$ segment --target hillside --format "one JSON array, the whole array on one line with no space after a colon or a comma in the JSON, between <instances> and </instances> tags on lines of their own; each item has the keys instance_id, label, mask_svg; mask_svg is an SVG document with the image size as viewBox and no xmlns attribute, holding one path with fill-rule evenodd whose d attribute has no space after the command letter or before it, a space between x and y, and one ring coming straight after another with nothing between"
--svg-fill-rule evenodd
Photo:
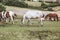
<instances>
[{"instance_id":1,"label":"hillside","mask_svg":"<svg viewBox=\"0 0 60 40\"><path fill-rule=\"evenodd\" d=\"M30 10L26 8L21 8L9 6L6 6L6 10L9 11L13 11L14 12L18 15L20 15L24 14L27 10Z\"/></svg>"},{"instance_id":2,"label":"hillside","mask_svg":"<svg viewBox=\"0 0 60 40\"><path fill-rule=\"evenodd\" d=\"M18 15L22 16L26 11L30 10L34 10L34 9L22 8L10 6L6 6L6 10L8 11L12 11L16 13ZM53 12L51 11L45 11L43 12L45 15L48 14L49 12ZM60 18L60 11L53 11L57 13ZM58 10L60 7L55 7L54 10Z\"/></svg>"}]
</instances>

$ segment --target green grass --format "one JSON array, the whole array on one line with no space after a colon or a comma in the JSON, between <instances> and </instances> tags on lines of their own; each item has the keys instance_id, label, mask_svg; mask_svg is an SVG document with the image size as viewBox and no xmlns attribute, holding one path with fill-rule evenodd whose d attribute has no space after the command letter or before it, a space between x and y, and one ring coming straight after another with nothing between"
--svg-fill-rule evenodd
<instances>
[{"instance_id":1,"label":"green grass","mask_svg":"<svg viewBox=\"0 0 60 40\"><path fill-rule=\"evenodd\" d=\"M33 25L27 26L27 25L26 21L25 23L22 27L20 24L20 20L15 20L15 24L11 24L11 22L7 24L4 24L4 26L2 25L0 25L0 32L1 32L5 31L3 32L8 31L13 31L11 32L16 31L18 31L25 30L23 31L28 30L50 30L59 31L60 29L60 21L54 21L56 22L52 21L54 22L48 21L44 21L44 26L43 27L39 26L38 27L38 22L33 20L32 24L33 22Z\"/></svg>"},{"instance_id":2,"label":"green grass","mask_svg":"<svg viewBox=\"0 0 60 40\"><path fill-rule=\"evenodd\" d=\"M52 21L54 22L50 21L44 21L44 26L43 27L39 26L38 27L38 22L36 20L32 20L33 25L31 25L27 26L27 22L24 22L26 23L22 26L21 27L20 22L21 22L19 18L18 21L16 18L15 23L16 24L11 24L11 22L7 24L4 24L4 26L2 25L0 25L0 40L31 40L27 37L29 37L29 31L47 31L48 30L54 32L54 31L59 32L60 32L60 21ZM47 40L49 39L50 40L51 37L53 37L51 38L55 37L55 35L51 35L47 33L48 35ZM38 38L36 37L34 38L35 37L30 38L34 40ZM59 33L58 36L59 37L58 40L60 38ZM37 36L37 34L35 35ZM54 39L51 39L52 40ZM57 40L57 39L56 38L56 40Z\"/></svg>"}]
</instances>

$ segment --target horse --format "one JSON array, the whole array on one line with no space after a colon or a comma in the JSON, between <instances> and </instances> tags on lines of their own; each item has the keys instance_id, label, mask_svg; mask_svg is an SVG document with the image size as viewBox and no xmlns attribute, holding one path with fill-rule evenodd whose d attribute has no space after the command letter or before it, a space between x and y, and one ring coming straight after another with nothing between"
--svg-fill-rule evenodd
<instances>
[{"instance_id":1,"label":"horse","mask_svg":"<svg viewBox=\"0 0 60 40\"><path fill-rule=\"evenodd\" d=\"M55 13L50 13L46 15L45 18L49 17L49 20L52 21L56 21L56 18L58 22L58 15Z\"/></svg>"},{"instance_id":2,"label":"horse","mask_svg":"<svg viewBox=\"0 0 60 40\"><path fill-rule=\"evenodd\" d=\"M29 24L32 25L31 21L32 17L34 19L38 19L38 20L42 27L43 25L44 15L42 11L40 11L30 10L26 12L25 13L22 17L21 22L22 26L23 25L25 21L25 19L27 19Z\"/></svg>"},{"instance_id":3,"label":"horse","mask_svg":"<svg viewBox=\"0 0 60 40\"><path fill-rule=\"evenodd\" d=\"M14 25L14 17L18 17L17 16L14 12L10 11L6 11L4 12L3 10L2 15L2 17L6 23L8 22L8 18L11 19L11 20Z\"/></svg>"}]
</instances>

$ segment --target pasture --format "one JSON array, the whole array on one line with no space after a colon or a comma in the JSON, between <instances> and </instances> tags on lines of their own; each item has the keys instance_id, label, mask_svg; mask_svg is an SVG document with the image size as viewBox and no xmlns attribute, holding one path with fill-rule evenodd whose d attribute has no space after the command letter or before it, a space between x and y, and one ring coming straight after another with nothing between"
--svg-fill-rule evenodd
<instances>
[{"instance_id":1,"label":"pasture","mask_svg":"<svg viewBox=\"0 0 60 40\"><path fill-rule=\"evenodd\" d=\"M37 20L32 20L33 25L27 25L27 22L25 22L25 23L22 27L20 24L21 20L20 22L20 19L16 19L15 22L15 24L11 24L11 22L10 22L7 24L0 25L0 40L44 40L42 39L47 40L60 40L60 21L44 21L44 26L43 27L39 26L38 27L38 23ZM47 37L43 37L46 35L47 35ZM42 38L40 38L41 35ZM52 32L52 33L51 34L51 32Z\"/></svg>"}]
</instances>

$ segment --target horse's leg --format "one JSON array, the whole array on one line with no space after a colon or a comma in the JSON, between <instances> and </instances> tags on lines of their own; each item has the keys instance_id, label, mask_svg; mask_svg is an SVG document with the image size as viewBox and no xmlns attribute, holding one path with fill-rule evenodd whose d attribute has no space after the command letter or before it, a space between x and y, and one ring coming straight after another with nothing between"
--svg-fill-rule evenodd
<instances>
[{"instance_id":1,"label":"horse's leg","mask_svg":"<svg viewBox=\"0 0 60 40\"><path fill-rule=\"evenodd\" d=\"M9 23L11 19L9 17Z\"/></svg>"},{"instance_id":2,"label":"horse's leg","mask_svg":"<svg viewBox=\"0 0 60 40\"><path fill-rule=\"evenodd\" d=\"M57 22L59 20L57 15L56 19L57 17Z\"/></svg>"},{"instance_id":3,"label":"horse's leg","mask_svg":"<svg viewBox=\"0 0 60 40\"><path fill-rule=\"evenodd\" d=\"M31 20L31 18L28 18L28 24L31 25L32 25Z\"/></svg>"},{"instance_id":4,"label":"horse's leg","mask_svg":"<svg viewBox=\"0 0 60 40\"><path fill-rule=\"evenodd\" d=\"M25 20L25 17L22 17L21 21L21 25L23 25Z\"/></svg>"},{"instance_id":5,"label":"horse's leg","mask_svg":"<svg viewBox=\"0 0 60 40\"><path fill-rule=\"evenodd\" d=\"M7 22L5 23L8 23L8 18L3 19Z\"/></svg>"},{"instance_id":6,"label":"horse's leg","mask_svg":"<svg viewBox=\"0 0 60 40\"><path fill-rule=\"evenodd\" d=\"M43 18L41 18L41 26L43 26Z\"/></svg>"},{"instance_id":7,"label":"horse's leg","mask_svg":"<svg viewBox=\"0 0 60 40\"><path fill-rule=\"evenodd\" d=\"M49 21L51 21L51 17L49 17Z\"/></svg>"},{"instance_id":8,"label":"horse's leg","mask_svg":"<svg viewBox=\"0 0 60 40\"><path fill-rule=\"evenodd\" d=\"M54 20L55 22L55 18L54 16Z\"/></svg>"},{"instance_id":9,"label":"horse's leg","mask_svg":"<svg viewBox=\"0 0 60 40\"><path fill-rule=\"evenodd\" d=\"M13 24L14 24L14 20L12 15L11 17L10 17Z\"/></svg>"},{"instance_id":10,"label":"horse's leg","mask_svg":"<svg viewBox=\"0 0 60 40\"><path fill-rule=\"evenodd\" d=\"M1 21L1 16L0 18L0 23Z\"/></svg>"},{"instance_id":11,"label":"horse's leg","mask_svg":"<svg viewBox=\"0 0 60 40\"><path fill-rule=\"evenodd\" d=\"M39 25L43 26L43 18L39 17L38 20L39 20L38 24L39 22Z\"/></svg>"},{"instance_id":12,"label":"horse's leg","mask_svg":"<svg viewBox=\"0 0 60 40\"><path fill-rule=\"evenodd\" d=\"M21 25L23 25L24 24L23 19L22 17L21 21Z\"/></svg>"}]
</instances>

